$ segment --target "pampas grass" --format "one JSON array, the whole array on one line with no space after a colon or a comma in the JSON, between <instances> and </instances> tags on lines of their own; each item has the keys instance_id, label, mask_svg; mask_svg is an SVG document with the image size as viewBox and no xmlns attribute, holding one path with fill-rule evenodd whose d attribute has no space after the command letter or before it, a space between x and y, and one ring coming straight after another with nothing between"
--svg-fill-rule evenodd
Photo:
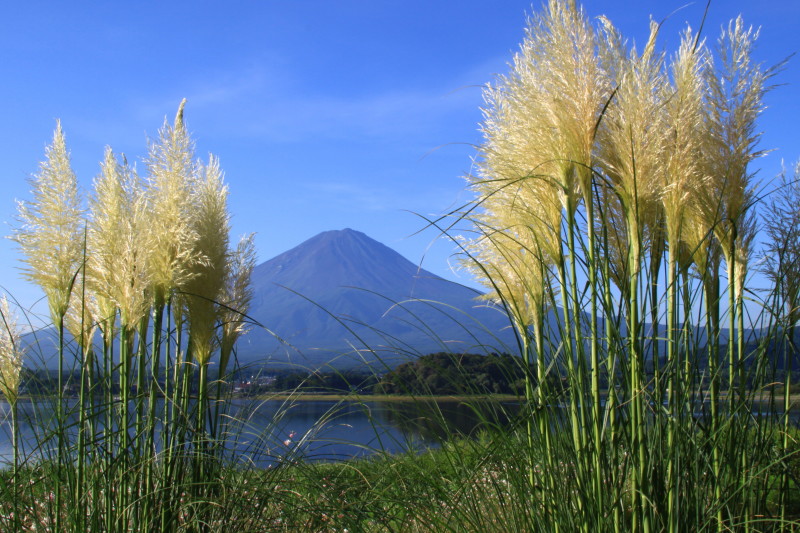
<instances>
[{"instance_id":1,"label":"pampas grass","mask_svg":"<svg viewBox=\"0 0 800 533\"><path fill-rule=\"evenodd\" d=\"M591 21L574 1L550 0L529 19L524 40L508 71L487 88L476 175L466 178L475 200L455 217L472 225L472 238L458 240L464 263L488 290L481 300L507 313L517 345L481 349L518 352L524 393L515 407L492 405L510 421L507 426L485 419L481 435L445 440L439 450L328 465L303 460L300 448L317 430L281 444L287 458L273 468L240 467L226 446L237 427L249 432L246 414L228 411L236 341L253 323L247 314L253 296L249 283L256 262L252 235L231 246L226 184L217 158L198 161L184 121L185 100L149 147L143 174L108 147L85 215L80 204L60 125L33 184L32 201L20 205L20 228L13 234L24 254L25 275L46 289L54 325L67 326L79 345L75 358L82 372L80 397L74 408L64 401L62 366L71 356L61 335L55 433L36 435L44 460L18 469L16 454L12 479L16 526L61 531L508 531L727 531L778 530L796 527L798 432L790 410L798 308L798 178L783 177L768 202L764 267L774 286L759 302L748 277L757 244L759 197L752 166L760 154L757 124L768 82L778 69L759 66L751 57L756 34L734 19L714 49L687 27L674 56L658 51L659 25L653 24L643 49L632 49L609 20ZM20 369L18 345L4 302L7 337L0 335L0 384L12 407L14 429ZM253 442L247 451L269 454L264 434L232 437ZM759 327L764 336L747 340L744 327ZM95 329L101 331L102 347L92 342ZM745 310L761 315L745 323ZM443 419L437 406L428 418ZM280 412L270 423L280 428Z\"/></svg>"},{"instance_id":2,"label":"pampas grass","mask_svg":"<svg viewBox=\"0 0 800 533\"><path fill-rule=\"evenodd\" d=\"M4 296L0 301L0 390L10 403L14 404L17 400L21 374L23 354L20 342L21 332L16 318L10 309L7 298Z\"/></svg>"},{"instance_id":3,"label":"pampas grass","mask_svg":"<svg viewBox=\"0 0 800 533\"><path fill-rule=\"evenodd\" d=\"M39 174L33 180L33 200L20 204L20 227L13 233L26 259L25 275L46 290L54 323L59 325L56 459L47 475L52 477L54 502L48 518L56 530L179 529L173 510L187 491L197 500L210 496L202 487L211 483L225 454L218 448L212 457L206 417L213 416L212 427L217 428L226 408L209 409L209 363L224 344L225 367L243 327L232 306L240 306L244 313L250 298L249 281L254 262L251 236L234 252L229 249L227 190L217 158L211 156L207 166L195 161L192 142L183 123L184 100L172 126L164 125L157 142L151 143L146 166L149 174L143 181L126 161L107 147L86 217L77 195L77 180L72 173L60 123ZM63 374L69 354L62 334L65 325L79 346L76 360L81 372L79 400L70 408L64 398ZM3 345L3 393L14 406L21 364L11 349L15 336ZM95 331L102 332L102 353L95 359ZM195 510L190 514L201 524L203 513ZM76 411L77 426L70 420Z\"/></svg>"},{"instance_id":4,"label":"pampas grass","mask_svg":"<svg viewBox=\"0 0 800 533\"><path fill-rule=\"evenodd\" d=\"M702 485L714 496L702 512L705 528L747 528L754 516L766 512L759 490L761 460L749 454L743 442L758 443L777 428L750 421L753 392L765 384L767 344L746 345L743 296L757 228L750 165L759 155L756 125L769 79L780 67L764 69L750 58L757 33L746 29L740 19L731 22L713 51L687 28L670 68L656 44L660 26L651 22L649 39L640 51L629 47L610 21L601 18L599 30L583 30L581 12L573 2L550 2L530 20L525 40L507 74L488 90L479 176L469 179L477 200L468 215L478 236L464 250L512 317L524 350L533 323L517 310L547 294L561 294L564 311L557 333L544 340L566 384L560 400L568 403L568 417L539 402L536 416L549 418L538 439L565 446L552 420L560 419L564 431L572 434L571 447L548 446L548 466L556 454L573 464L576 495L569 505L577 511L579 530L678 530L689 527L686 515L704 496L687 496L689 484ZM592 93L578 100L593 103L577 122L559 104L568 89L555 90L564 76L578 74L569 84ZM554 185L563 201L547 218L540 215L549 195L524 194L543 184ZM720 365L722 289L727 292L727 365ZM686 480L687 468L711 469L709 478ZM576 143L579 122L591 130L590 142ZM555 243L563 252L546 256L540 243ZM698 307L696 288L705 311L696 324L691 316ZM591 386L587 387L584 363L591 362ZM664 250L668 254L666 276L660 274ZM606 383L605 403L599 392L601 375ZM605 342L600 342L598 324L605 324ZM695 327L704 332L705 340L698 344ZM577 68L580 57L594 65ZM559 47L562 34L571 45ZM689 280L690 267L700 283ZM701 419L693 413L703 405ZM666 324L665 338L658 323Z\"/></svg>"},{"instance_id":5,"label":"pampas grass","mask_svg":"<svg viewBox=\"0 0 800 533\"><path fill-rule=\"evenodd\" d=\"M17 404L23 359L23 349L20 342L21 338L21 330L18 325L16 317L10 309L7 299L4 295L0 302L0 390L11 407L11 434L13 451L12 474L11 482L13 487L11 496L13 500L14 527L18 529L20 508L17 501L18 496L17 492L19 461L19 420Z\"/></svg>"}]
</instances>

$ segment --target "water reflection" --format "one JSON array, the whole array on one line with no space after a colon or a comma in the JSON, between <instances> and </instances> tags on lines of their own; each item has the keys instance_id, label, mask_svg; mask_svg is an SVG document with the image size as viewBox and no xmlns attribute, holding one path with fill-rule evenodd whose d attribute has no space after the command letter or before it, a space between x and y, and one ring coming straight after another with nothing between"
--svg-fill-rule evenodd
<instances>
[{"instance_id":1,"label":"water reflection","mask_svg":"<svg viewBox=\"0 0 800 533\"><path fill-rule=\"evenodd\" d=\"M507 424L520 407L516 404L487 401L366 401L362 402L323 400L266 400L237 399L227 402L218 432L224 436L225 457L229 462L245 466L265 467L287 461L337 461L382 452L393 453L422 450L437 446L452 435L474 435L481 428ZM21 456L30 461L36 461L53 456L56 424L54 416L56 409L52 400L19 400ZM0 402L0 464L8 465L12 459L10 408L6 402ZM75 401L67 401L65 405L69 441L75 443L78 417ZM161 403L156 410L162 413Z\"/></svg>"},{"instance_id":2,"label":"water reflection","mask_svg":"<svg viewBox=\"0 0 800 533\"><path fill-rule=\"evenodd\" d=\"M266 400L236 399L225 404L219 434L224 437L224 456L229 463L243 466L267 467L289 461L336 461L383 452L392 453L422 450L433 447L454 436L475 436L481 429L511 425L522 421L522 403L481 400L457 401L426 400L400 401ZM37 461L55 456L56 407L54 401L21 399L18 404L19 409L21 457L28 461ZM11 464L13 450L11 442L10 406L0 400L0 468ZM78 414L75 400L65 402L67 434L71 444L76 441ZM552 408L549 421L555 426L563 422L553 414L562 413L566 418L566 405ZM756 403L750 415L758 419L769 406ZM698 421L704 420L706 404L698 404L694 416ZM779 420L783 413L768 408L767 417ZM103 429L101 425L97 429L99 438ZM789 415L796 421L797 411ZM163 402L156 411L162 413ZM160 435L160 426L156 422L156 430ZM619 414L624 417L624 408Z\"/></svg>"},{"instance_id":3,"label":"water reflection","mask_svg":"<svg viewBox=\"0 0 800 533\"><path fill-rule=\"evenodd\" d=\"M487 400L463 401L451 400L416 400L418 401L389 402L381 404L385 411L388 422L408 433L417 432L428 442L441 442L455 435L462 436L474 436L481 430L499 426L507 426L519 413L521 404L517 402L503 402Z\"/></svg>"}]
</instances>

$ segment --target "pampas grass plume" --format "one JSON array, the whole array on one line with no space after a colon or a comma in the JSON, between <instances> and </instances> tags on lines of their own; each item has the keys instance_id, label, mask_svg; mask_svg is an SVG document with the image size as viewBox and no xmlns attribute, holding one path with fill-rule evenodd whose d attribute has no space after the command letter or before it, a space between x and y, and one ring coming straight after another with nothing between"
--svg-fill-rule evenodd
<instances>
[{"instance_id":1,"label":"pampas grass plume","mask_svg":"<svg viewBox=\"0 0 800 533\"><path fill-rule=\"evenodd\" d=\"M73 280L81 262L83 250L82 212L78 192L77 179L71 167L64 134L59 120L55 131L52 144L46 148L46 160L40 164L40 171L30 179L33 198L30 202L18 202L18 219L21 224L15 231L12 237L18 244L23 255L23 261L26 265L22 270L25 277L42 288L47 298L53 322L57 324L67 311Z\"/></svg>"},{"instance_id":2,"label":"pampas grass plume","mask_svg":"<svg viewBox=\"0 0 800 533\"><path fill-rule=\"evenodd\" d=\"M124 163L119 162L111 149L107 147L100 174L95 180L95 193L90 203L92 216L89 228L89 240L88 275L90 286L97 299L97 317L103 327L112 327L115 310L119 310L122 324L127 327L133 327L147 312L152 280L146 259L152 248L152 233L146 230L150 223L147 214L147 206L142 185L135 172Z\"/></svg>"},{"instance_id":3,"label":"pampas grass plume","mask_svg":"<svg viewBox=\"0 0 800 533\"><path fill-rule=\"evenodd\" d=\"M194 146L184 124L183 115L186 99L181 102L173 125L164 124L159 133L159 140L150 144L149 153L146 163L149 174L147 192L147 210L150 214L147 228L149 245L148 267L152 280L156 306L162 306L170 292L183 286L192 276L192 264L202 259L195 256L193 248L196 237L191 226L192 214L192 186L198 179L199 168L194 159Z\"/></svg>"},{"instance_id":4,"label":"pampas grass plume","mask_svg":"<svg viewBox=\"0 0 800 533\"><path fill-rule=\"evenodd\" d=\"M195 183L192 199L192 212L191 227L196 239L193 244L192 257L203 259L193 263L191 275L184 287L188 311L193 353L198 362L202 364L208 362L217 314L216 306L221 296L227 274L229 239L229 214L227 208L228 187L223 183L223 175L216 157L211 156L208 165L203 168L203 177Z\"/></svg>"},{"instance_id":5,"label":"pampas grass plume","mask_svg":"<svg viewBox=\"0 0 800 533\"><path fill-rule=\"evenodd\" d=\"M21 332L17 324L16 318L9 308L7 299L4 295L0 300L0 346L0 388L9 403L14 403L17 399L21 375L23 352L21 345Z\"/></svg>"},{"instance_id":6,"label":"pampas grass plume","mask_svg":"<svg viewBox=\"0 0 800 533\"><path fill-rule=\"evenodd\" d=\"M230 254L229 266L223 288L222 295L222 301L223 305L220 309L220 317L222 332L220 351L220 372L224 372L236 341L247 331L247 324L242 318L248 313L253 295L251 283L251 276L256 264L256 253L253 233L241 237L236 248Z\"/></svg>"}]
</instances>

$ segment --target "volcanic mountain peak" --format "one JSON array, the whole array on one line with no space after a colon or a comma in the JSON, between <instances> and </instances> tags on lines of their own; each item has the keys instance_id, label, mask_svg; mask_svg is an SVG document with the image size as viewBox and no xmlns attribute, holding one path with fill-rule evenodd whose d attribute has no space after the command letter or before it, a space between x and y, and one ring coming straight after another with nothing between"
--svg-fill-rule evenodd
<instances>
[{"instance_id":1,"label":"volcanic mountain peak","mask_svg":"<svg viewBox=\"0 0 800 533\"><path fill-rule=\"evenodd\" d=\"M242 364L282 364L299 356L302 364L316 365L335 360L337 365L360 364L369 356L358 352L356 359L340 358L339 354L370 348L386 357L386 352L404 355L408 352L427 353L449 348L469 351L472 347L488 344L508 330L508 320L495 310L489 310L475 300L476 291L444 279L422 269L392 249L358 231L346 229L320 233L297 246L257 266L252 275L253 300L247 316L255 325L237 344L238 361Z\"/></svg>"},{"instance_id":2,"label":"volcanic mountain peak","mask_svg":"<svg viewBox=\"0 0 800 533\"><path fill-rule=\"evenodd\" d=\"M327 350L346 349L354 344L352 332L343 326L342 321L359 334L358 346L367 341L371 346L385 345L387 337L400 345L421 351L442 350L442 341L471 344L477 342L475 328L466 328L459 323L473 322L464 313L486 323L496 332L504 327L497 324L498 313L476 308L475 291L439 277L421 268L390 248L358 231L345 229L320 233L297 246L257 266L253 273L254 296L250 313L257 321L295 347ZM251 360L266 352L272 352L275 340L257 328L240 343L240 354Z\"/></svg>"},{"instance_id":3,"label":"volcanic mountain peak","mask_svg":"<svg viewBox=\"0 0 800 533\"><path fill-rule=\"evenodd\" d=\"M345 286L380 291L383 295L387 291L394 296L411 296L407 292L415 278L441 279L418 267L390 248L360 232L348 228L341 230L326 231L309 239L292 249L275 257L256 267L254 274L254 285L257 293L266 284L279 285L305 293L316 294Z\"/></svg>"}]
</instances>

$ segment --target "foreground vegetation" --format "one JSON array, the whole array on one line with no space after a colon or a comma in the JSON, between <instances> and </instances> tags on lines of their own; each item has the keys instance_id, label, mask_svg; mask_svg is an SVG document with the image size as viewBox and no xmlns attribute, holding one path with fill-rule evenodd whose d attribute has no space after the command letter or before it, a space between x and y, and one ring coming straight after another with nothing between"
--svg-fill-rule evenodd
<instances>
[{"instance_id":1,"label":"foreground vegetation","mask_svg":"<svg viewBox=\"0 0 800 533\"><path fill-rule=\"evenodd\" d=\"M579 526L574 510L563 506L551 508L540 487L531 484L527 472L531 461L524 432L487 430L471 438L452 438L438 449L418 454L383 455L337 463L296 462L288 458L285 463L262 469L231 465L221 468L203 489L184 485L179 501L161 501L150 515L143 515L137 525L138 531L159 530L158 517L166 505L178 531L196 530L257 532L268 531L362 532L515 531L552 531L553 520L569 530ZM20 470L17 475L22 488L15 503L6 500L0 509L4 529L9 531L15 521L24 531L52 531L56 515L52 464L46 463ZM752 521L753 531L784 530L800 515L800 459L788 463L793 480L788 492L786 522L767 518L779 513L781 473L780 442L772 445L774 466L763 471L763 509L770 514ZM686 521L701 530L715 530L713 513L703 507L716 505L711 493L687 511ZM570 482L574 465L560 462L559 473L564 481L556 491L556 498L568 498L575 487ZM102 499L108 489L96 472L90 472L87 481L98 484L96 494ZM0 490L10 490L10 471L0 472ZM535 450L538 471L546 467L541 446ZM61 521L68 524L71 512L63 507ZM621 505L630 514L631 498L627 495ZM569 442L558 444L563 458L568 452ZM93 518L102 524L102 515Z\"/></svg>"},{"instance_id":2,"label":"foreground vegetation","mask_svg":"<svg viewBox=\"0 0 800 533\"><path fill-rule=\"evenodd\" d=\"M14 237L24 256L26 276L44 289L58 337L57 393L37 404L33 451L19 437L20 331L6 300L2 300L0 387L7 401L13 455L1 477L2 527L7 530L70 531L628 531L753 531L798 529L798 433L791 409L800 305L800 176L783 176L767 196L753 179L759 136L756 123L777 67L764 68L750 57L757 34L736 18L712 48L687 28L673 57L658 52L658 24L641 50L630 48L607 19L594 26L572 0L550 0L530 21L526 36L508 74L486 89L484 133L476 174L467 178L476 201L453 215L457 226L469 222L473 238L459 239L465 262L490 290L486 297L508 315L517 346L478 347L483 353L518 353L516 358L442 353L432 358L446 382L437 384L428 361L402 368L382 385L426 394L443 385L456 392L497 393L492 374L506 373L510 389L523 390L524 404L478 437L443 442L440 451L326 465L307 460L290 436L277 457L268 441L255 436L250 451L276 460L270 468L256 468L230 446L251 438L242 419L229 415L235 342L248 326L249 280L255 259L250 237L231 246L225 187L217 159L197 163L180 108L173 124L165 124L144 162L148 175L142 180L125 159L107 150L87 213L79 196L60 124L39 172L31 182L33 200L21 204ZM759 292L750 286L758 232L764 227L761 265L772 286ZM79 374L77 401L68 402L64 376ZM486 380L457 364L474 359Z\"/></svg>"}]
</instances>

